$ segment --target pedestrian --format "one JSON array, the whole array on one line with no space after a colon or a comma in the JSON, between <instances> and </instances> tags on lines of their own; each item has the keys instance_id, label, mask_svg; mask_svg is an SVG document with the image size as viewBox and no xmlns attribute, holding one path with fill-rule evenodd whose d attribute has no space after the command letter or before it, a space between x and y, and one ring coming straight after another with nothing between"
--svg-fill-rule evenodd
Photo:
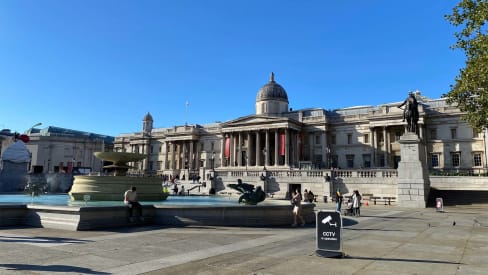
<instances>
[{"instance_id":1,"label":"pedestrian","mask_svg":"<svg viewBox=\"0 0 488 275\"><path fill-rule=\"evenodd\" d=\"M178 187L176 183L174 183L174 189L173 187L174 195L178 195Z\"/></svg>"},{"instance_id":2,"label":"pedestrian","mask_svg":"<svg viewBox=\"0 0 488 275\"><path fill-rule=\"evenodd\" d=\"M353 203L353 212L354 216L360 216L360 211L361 197L358 191L359 190L354 190L353 193L352 197Z\"/></svg>"},{"instance_id":3,"label":"pedestrian","mask_svg":"<svg viewBox=\"0 0 488 275\"><path fill-rule=\"evenodd\" d=\"M124 195L124 204L128 206L129 210L129 220L130 222L134 222L133 209L136 209L137 213L138 213L139 219L142 223L143 219L142 212L142 207L140 203L138 201L136 187L132 185L131 189L127 190Z\"/></svg>"},{"instance_id":4,"label":"pedestrian","mask_svg":"<svg viewBox=\"0 0 488 275\"><path fill-rule=\"evenodd\" d=\"M313 203L315 198L315 197L314 193L310 190L308 193L306 199L307 197L308 202Z\"/></svg>"},{"instance_id":5,"label":"pedestrian","mask_svg":"<svg viewBox=\"0 0 488 275\"><path fill-rule=\"evenodd\" d=\"M301 205L302 197L299 191L298 190L294 190L296 191L293 191L293 195L291 201L291 202L293 206L293 211L294 223L291 225L294 227L298 226L297 225L297 220L299 219L301 220L301 224L302 228L305 224L305 221L301 213Z\"/></svg>"},{"instance_id":6,"label":"pedestrian","mask_svg":"<svg viewBox=\"0 0 488 275\"><path fill-rule=\"evenodd\" d=\"M337 212L341 212L341 206L343 202L343 197L340 191L340 189L337 189L336 194L336 199L337 205L336 210Z\"/></svg>"}]
</instances>

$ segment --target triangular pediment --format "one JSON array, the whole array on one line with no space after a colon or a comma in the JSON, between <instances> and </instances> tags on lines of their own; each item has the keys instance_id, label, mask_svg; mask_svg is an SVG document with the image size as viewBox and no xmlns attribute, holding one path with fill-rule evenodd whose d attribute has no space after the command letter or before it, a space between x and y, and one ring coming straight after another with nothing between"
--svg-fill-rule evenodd
<instances>
[{"instance_id":1,"label":"triangular pediment","mask_svg":"<svg viewBox=\"0 0 488 275\"><path fill-rule=\"evenodd\" d=\"M242 126L258 124L270 124L286 122L290 121L290 119L285 117L275 117L265 116L253 115L249 115L232 120L226 122L226 123L222 124L222 128L231 127Z\"/></svg>"},{"instance_id":2,"label":"triangular pediment","mask_svg":"<svg viewBox=\"0 0 488 275\"><path fill-rule=\"evenodd\" d=\"M299 129L302 127L300 122L290 118L286 117L277 117L258 115L248 115L250 116L241 117L227 122L221 125L224 132L231 131L231 132L245 130L259 130L265 128L269 129L276 128L288 128Z\"/></svg>"}]
</instances>

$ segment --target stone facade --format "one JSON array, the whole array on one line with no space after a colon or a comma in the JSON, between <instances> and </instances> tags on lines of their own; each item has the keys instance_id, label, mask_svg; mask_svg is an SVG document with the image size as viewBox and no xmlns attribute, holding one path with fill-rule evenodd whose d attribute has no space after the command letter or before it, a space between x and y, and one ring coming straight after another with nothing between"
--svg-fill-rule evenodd
<instances>
[{"instance_id":1,"label":"stone facade","mask_svg":"<svg viewBox=\"0 0 488 275\"><path fill-rule=\"evenodd\" d=\"M91 171L101 172L102 162L93 155L94 152L101 151L111 151L113 148L114 137L68 129L50 126L42 129L31 128L27 134L31 140L25 145L31 154L31 163L29 163L28 170L33 173L35 167L39 167L39 172L48 173L68 172L79 169L80 172ZM2 154L14 141L14 133L4 130L0 135L1 146Z\"/></svg>"},{"instance_id":2,"label":"stone facade","mask_svg":"<svg viewBox=\"0 0 488 275\"><path fill-rule=\"evenodd\" d=\"M270 81L259 90L256 100L256 113L222 123L200 125L196 124L153 129L153 118L148 113L143 120L143 132L120 135L114 141L114 151L143 153L148 155L147 160L133 164L134 168L130 173L150 175L166 175L188 179L199 177L203 180L209 180L220 174L227 178L229 172L245 175L268 173L283 171L320 171L324 177L326 173L335 173L332 169L365 171L397 169L401 159L400 137L404 134L406 122L402 122L403 112L399 107L401 101L375 106L363 106L331 110L316 108L296 110L288 109L288 99L285 89L276 83L272 74ZM461 119L461 112L456 106L448 105L444 99L429 99L415 92L419 105L419 137L421 141L419 149L429 170L448 171L458 171L467 170L483 173L486 166L486 156L485 133L474 133L471 127ZM287 177L274 177L281 193L289 192L291 184L304 190L307 186L314 186L313 181L305 178L300 182L295 182ZM330 187L317 186L325 195ZM320 185L328 185L322 178Z\"/></svg>"}]
</instances>

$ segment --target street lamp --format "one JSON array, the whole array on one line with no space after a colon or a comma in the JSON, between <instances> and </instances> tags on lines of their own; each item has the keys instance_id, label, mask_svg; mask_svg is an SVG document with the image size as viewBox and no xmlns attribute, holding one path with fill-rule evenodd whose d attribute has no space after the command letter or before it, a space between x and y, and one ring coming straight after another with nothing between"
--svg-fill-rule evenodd
<instances>
[{"instance_id":1,"label":"street lamp","mask_svg":"<svg viewBox=\"0 0 488 275\"><path fill-rule=\"evenodd\" d=\"M30 131L34 128L43 124L40 122L39 122L35 124L26 130L24 133L25 134L29 133L30 135Z\"/></svg>"},{"instance_id":2,"label":"street lamp","mask_svg":"<svg viewBox=\"0 0 488 275\"><path fill-rule=\"evenodd\" d=\"M327 155L328 169L331 169L331 150L329 146L327 146L326 151L327 151Z\"/></svg>"}]
</instances>

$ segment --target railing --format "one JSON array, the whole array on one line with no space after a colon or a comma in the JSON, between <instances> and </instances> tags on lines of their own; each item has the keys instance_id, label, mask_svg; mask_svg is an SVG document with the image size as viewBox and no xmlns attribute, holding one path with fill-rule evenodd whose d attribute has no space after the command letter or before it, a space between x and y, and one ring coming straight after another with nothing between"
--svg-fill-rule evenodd
<instances>
[{"instance_id":1,"label":"railing","mask_svg":"<svg viewBox=\"0 0 488 275\"><path fill-rule=\"evenodd\" d=\"M396 169L373 169L369 170L333 170L331 175L335 178L384 178L397 177L398 173Z\"/></svg>"},{"instance_id":2,"label":"railing","mask_svg":"<svg viewBox=\"0 0 488 275\"><path fill-rule=\"evenodd\" d=\"M327 174L335 178L388 178L397 177L398 173L396 169L372 169L370 170L278 170L254 171L232 170L225 170L215 171L215 176L228 177L261 177L265 172L268 177L281 178L325 178Z\"/></svg>"},{"instance_id":3,"label":"railing","mask_svg":"<svg viewBox=\"0 0 488 275\"><path fill-rule=\"evenodd\" d=\"M470 168L468 169L434 169L430 170L430 175L435 176L484 176L482 177L488 176L488 168Z\"/></svg>"}]
</instances>

